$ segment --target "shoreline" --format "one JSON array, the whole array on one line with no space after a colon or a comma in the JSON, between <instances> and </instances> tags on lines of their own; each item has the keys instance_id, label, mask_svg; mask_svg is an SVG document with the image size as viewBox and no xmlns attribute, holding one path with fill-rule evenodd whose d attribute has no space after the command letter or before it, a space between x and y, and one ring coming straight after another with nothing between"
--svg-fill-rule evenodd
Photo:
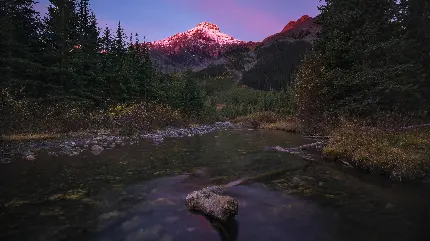
<instances>
[{"instance_id":1,"label":"shoreline","mask_svg":"<svg viewBox=\"0 0 430 241\"><path fill-rule=\"evenodd\" d=\"M123 135L112 133L112 130L100 130L86 131L63 134L41 134L41 136L49 138L34 140L29 139L25 140L6 140L2 137L3 144L0 148L0 155L1 159L0 164L6 164L20 158L25 160L32 161L37 160L37 152L46 151L51 156L76 156L86 150L91 151L94 155L98 155L105 149L111 149L117 146L121 146L132 145L143 140L150 140L155 144L159 144L163 142L165 138L176 138L189 137L197 135L202 135L219 130L237 126L228 121L224 122L216 122L212 124L206 124L177 128L169 127L161 130L143 131L141 133L132 135Z\"/></svg>"}]
</instances>

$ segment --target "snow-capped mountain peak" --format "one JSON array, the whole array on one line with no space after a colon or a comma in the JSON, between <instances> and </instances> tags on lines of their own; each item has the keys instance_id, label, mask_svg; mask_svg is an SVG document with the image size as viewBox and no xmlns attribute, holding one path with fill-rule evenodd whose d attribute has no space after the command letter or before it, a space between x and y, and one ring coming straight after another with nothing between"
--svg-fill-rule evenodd
<instances>
[{"instance_id":1,"label":"snow-capped mountain peak","mask_svg":"<svg viewBox=\"0 0 430 241\"><path fill-rule=\"evenodd\" d=\"M188 31L176 34L167 38L149 43L150 48L159 50L164 52L175 53L186 50L188 48L194 49L199 48L210 47L213 51L213 47L222 47L231 45L235 45L244 43L244 42L226 34L221 32L218 26L215 24L207 22L201 22L196 26Z\"/></svg>"},{"instance_id":2,"label":"snow-capped mountain peak","mask_svg":"<svg viewBox=\"0 0 430 241\"><path fill-rule=\"evenodd\" d=\"M218 32L220 31L219 27L215 24L207 22L202 22L198 24L195 28L202 28L210 30L218 31Z\"/></svg>"}]
</instances>

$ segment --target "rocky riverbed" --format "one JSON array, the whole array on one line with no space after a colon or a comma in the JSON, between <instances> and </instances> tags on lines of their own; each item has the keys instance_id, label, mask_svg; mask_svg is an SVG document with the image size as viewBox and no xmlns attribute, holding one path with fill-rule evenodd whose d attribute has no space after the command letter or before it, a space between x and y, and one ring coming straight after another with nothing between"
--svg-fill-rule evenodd
<instances>
[{"instance_id":1,"label":"rocky riverbed","mask_svg":"<svg viewBox=\"0 0 430 241\"><path fill-rule=\"evenodd\" d=\"M202 125L183 128L168 128L163 130L151 131L145 131L139 134L128 136L114 135L108 130L101 130L97 131L93 134L89 133L85 133L77 136L41 141L31 141L16 143L5 143L0 148L0 163L8 163L17 158L22 158L29 161L33 161L37 159L37 154L42 151L46 151L51 156L76 156L85 151L90 151L95 155L99 155L106 149L112 149L119 146L133 145L142 140L151 140L155 145L162 143L167 138L172 138L191 137L197 135L202 135L219 130L234 127L233 123L227 122L217 122L210 125Z\"/></svg>"}]
</instances>

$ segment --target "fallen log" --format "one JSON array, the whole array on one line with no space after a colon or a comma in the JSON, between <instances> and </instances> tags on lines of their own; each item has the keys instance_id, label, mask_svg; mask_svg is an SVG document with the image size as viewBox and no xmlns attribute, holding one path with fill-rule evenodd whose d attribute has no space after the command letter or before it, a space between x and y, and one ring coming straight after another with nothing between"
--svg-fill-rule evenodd
<instances>
[{"instance_id":1,"label":"fallen log","mask_svg":"<svg viewBox=\"0 0 430 241\"><path fill-rule=\"evenodd\" d=\"M308 148L314 147L319 148L321 148L325 143L324 141L320 141L318 142L317 142L309 144L304 145L297 147L297 149L304 150Z\"/></svg>"},{"instance_id":2,"label":"fallen log","mask_svg":"<svg viewBox=\"0 0 430 241\"><path fill-rule=\"evenodd\" d=\"M304 153L300 148L301 147L293 148L284 148L277 146L276 146L272 148L278 151L283 152L284 152L295 155L299 156L301 158L306 161L314 162L316 161L314 157L314 155Z\"/></svg>"},{"instance_id":3,"label":"fallen log","mask_svg":"<svg viewBox=\"0 0 430 241\"><path fill-rule=\"evenodd\" d=\"M304 136L304 138L309 139L328 139L332 137L330 136Z\"/></svg>"}]
</instances>

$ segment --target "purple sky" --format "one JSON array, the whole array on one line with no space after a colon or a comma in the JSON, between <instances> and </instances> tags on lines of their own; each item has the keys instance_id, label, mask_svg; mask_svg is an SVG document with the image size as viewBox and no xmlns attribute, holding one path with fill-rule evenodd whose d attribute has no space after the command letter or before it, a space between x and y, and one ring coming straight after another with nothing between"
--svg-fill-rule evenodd
<instances>
[{"instance_id":1,"label":"purple sky","mask_svg":"<svg viewBox=\"0 0 430 241\"><path fill-rule=\"evenodd\" d=\"M183 32L195 26L200 22L207 21L218 25L221 31L241 40L248 41L261 41L266 37L280 31L289 21L297 19L306 14L313 17L319 14L317 7L322 4L317 0L90 0L91 7L94 11L98 19L100 27L107 25L114 29L119 19L128 34L137 32L141 37L146 36L147 41L159 40L167 37L179 32ZM46 7L50 2L47 0L39 0L40 3L35 7L42 12L46 12Z\"/></svg>"}]
</instances>

